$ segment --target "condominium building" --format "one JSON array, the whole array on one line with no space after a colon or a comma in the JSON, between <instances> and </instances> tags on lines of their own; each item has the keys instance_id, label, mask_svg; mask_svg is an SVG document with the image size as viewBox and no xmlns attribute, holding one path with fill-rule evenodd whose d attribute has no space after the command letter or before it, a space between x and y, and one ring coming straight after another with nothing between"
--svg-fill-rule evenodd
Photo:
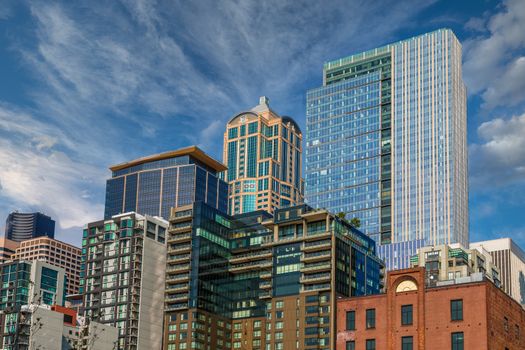
<instances>
[{"instance_id":1,"label":"condominium building","mask_svg":"<svg viewBox=\"0 0 525 350\"><path fill-rule=\"evenodd\" d=\"M15 241L10 240L4 237L0 237L0 263L4 263L6 261L10 260L15 251L18 247L20 243Z\"/></svg>"},{"instance_id":2,"label":"condominium building","mask_svg":"<svg viewBox=\"0 0 525 350\"><path fill-rule=\"evenodd\" d=\"M81 291L83 295L84 315L89 320L119 328L117 349L135 350L142 349L156 350L161 349L163 320L162 314L164 299L166 259L166 234L168 222L159 217L144 216L134 213L124 213L105 220L89 223L83 231L83 245Z\"/></svg>"},{"instance_id":3,"label":"condominium building","mask_svg":"<svg viewBox=\"0 0 525 350\"><path fill-rule=\"evenodd\" d=\"M166 280L164 350L179 349L335 349L335 310L337 297L376 294L382 290L383 263L376 256L374 241L338 217L323 210L315 210L305 205L276 209L274 218L263 210L232 216L223 213L198 201L191 206L174 208L170 221Z\"/></svg>"},{"instance_id":4,"label":"condominium building","mask_svg":"<svg viewBox=\"0 0 525 350\"><path fill-rule=\"evenodd\" d=\"M66 278L64 269L53 265L43 261L12 261L0 265L0 274L2 282L0 286L0 311L13 310L17 310L23 305L31 304L56 305L64 305L65 299L65 288Z\"/></svg>"},{"instance_id":5,"label":"condominium building","mask_svg":"<svg viewBox=\"0 0 525 350\"><path fill-rule=\"evenodd\" d=\"M503 238L493 240L477 242L469 244L471 249L477 249L481 248L489 252L492 257L493 263L499 268L503 289L507 293L513 298L521 304L525 306L525 254L521 248L510 238Z\"/></svg>"},{"instance_id":6,"label":"condominium building","mask_svg":"<svg viewBox=\"0 0 525 350\"><path fill-rule=\"evenodd\" d=\"M32 304L23 306L17 313L1 313L0 318L0 344L4 350L30 350L34 349L61 350L77 349L82 350L113 350L118 336L116 328L93 322L88 325L78 324L76 312L63 307Z\"/></svg>"},{"instance_id":7,"label":"condominium building","mask_svg":"<svg viewBox=\"0 0 525 350\"><path fill-rule=\"evenodd\" d=\"M66 294L78 294L79 290L81 257L81 249L70 244L47 237L39 237L33 239L22 241L11 258L13 260L24 260L28 261L39 260L47 262L55 266L61 267L65 270L67 279Z\"/></svg>"},{"instance_id":8,"label":"condominium building","mask_svg":"<svg viewBox=\"0 0 525 350\"><path fill-rule=\"evenodd\" d=\"M223 211L227 210L228 185L218 178L218 173L226 169L224 165L209 156L196 146L192 146L176 150L145 157L109 167L113 176L107 180L104 218L109 219L115 215L128 212L136 212L143 215L159 216L169 220L170 208L190 204L195 201L203 201Z\"/></svg>"},{"instance_id":9,"label":"condominium building","mask_svg":"<svg viewBox=\"0 0 525 350\"><path fill-rule=\"evenodd\" d=\"M224 135L223 160L228 169L223 174L225 179L229 184L229 214L239 214L259 210L264 210L270 213L281 207L292 206L303 202L302 156L302 133L298 125L292 118L279 115L269 107L269 99L264 96L260 98L259 104L250 110L236 114L227 124L226 131Z\"/></svg>"},{"instance_id":10,"label":"condominium building","mask_svg":"<svg viewBox=\"0 0 525 350\"><path fill-rule=\"evenodd\" d=\"M455 243L468 244L468 207L466 121L466 92L461 73L461 45L451 30L441 29L436 31L326 63L323 70L323 86L307 92L306 155L306 202L314 207L325 208L335 213L344 212L347 218L360 218L361 229L379 244L378 251L389 269L408 267L410 257L422 246Z\"/></svg>"},{"instance_id":11,"label":"condominium building","mask_svg":"<svg viewBox=\"0 0 525 350\"><path fill-rule=\"evenodd\" d=\"M387 272L386 293L377 295L337 299L337 349L356 350L410 350L415 349L426 350L501 349L525 349L525 338L522 333L525 326L525 310L514 300L491 282L479 275L455 284L432 287L425 284L426 275L424 267Z\"/></svg>"},{"instance_id":12,"label":"condominium building","mask_svg":"<svg viewBox=\"0 0 525 350\"><path fill-rule=\"evenodd\" d=\"M19 242L29 239L42 236L46 236L54 238L55 225L55 221L49 217L39 212L31 213L24 213L14 212L8 215L6 222L5 237L8 239Z\"/></svg>"},{"instance_id":13,"label":"condominium building","mask_svg":"<svg viewBox=\"0 0 525 350\"><path fill-rule=\"evenodd\" d=\"M454 281L464 279L476 274L480 275L494 283L498 288L501 287L500 269L493 264L491 254L484 249L478 248L469 249L457 244L424 247L419 249L417 254L411 257L411 261L412 267L425 267L425 282L429 286L443 285L447 283L454 283Z\"/></svg>"}]
</instances>

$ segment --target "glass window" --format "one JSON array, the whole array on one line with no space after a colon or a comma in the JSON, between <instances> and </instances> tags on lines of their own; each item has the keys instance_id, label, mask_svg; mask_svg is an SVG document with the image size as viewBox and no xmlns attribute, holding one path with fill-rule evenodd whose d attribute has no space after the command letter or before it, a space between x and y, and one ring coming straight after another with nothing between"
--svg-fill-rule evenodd
<instances>
[{"instance_id":1,"label":"glass window","mask_svg":"<svg viewBox=\"0 0 525 350\"><path fill-rule=\"evenodd\" d=\"M464 350L464 336L463 332L456 332L451 334L451 349L454 350Z\"/></svg>"},{"instance_id":2,"label":"glass window","mask_svg":"<svg viewBox=\"0 0 525 350\"><path fill-rule=\"evenodd\" d=\"M411 336L404 336L406 337L402 337L402 342L401 340L402 346L402 350L413 350L413 337Z\"/></svg>"},{"instance_id":3,"label":"glass window","mask_svg":"<svg viewBox=\"0 0 525 350\"><path fill-rule=\"evenodd\" d=\"M401 308L401 324L404 325L412 325L413 321L413 309L412 305L403 305Z\"/></svg>"},{"instance_id":4,"label":"glass window","mask_svg":"<svg viewBox=\"0 0 525 350\"><path fill-rule=\"evenodd\" d=\"M346 314L346 330L355 330L355 311L347 311Z\"/></svg>"},{"instance_id":5,"label":"glass window","mask_svg":"<svg viewBox=\"0 0 525 350\"><path fill-rule=\"evenodd\" d=\"M376 318L375 309L367 309L366 312L366 328L368 329L375 328L375 320Z\"/></svg>"},{"instance_id":6,"label":"glass window","mask_svg":"<svg viewBox=\"0 0 525 350\"><path fill-rule=\"evenodd\" d=\"M376 344L375 339L367 339L366 342L366 350L375 350L376 348Z\"/></svg>"},{"instance_id":7,"label":"glass window","mask_svg":"<svg viewBox=\"0 0 525 350\"><path fill-rule=\"evenodd\" d=\"M463 320L463 312L462 299L458 299L460 300L451 300L450 304L451 310L451 320L454 321L458 321Z\"/></svg>"},{"instance_id":8,"label":"glass window","mask_svg":"<svg viewBox=\"0 0 525 350\"><path fill-rule=\"evenodd\" d=\"M355 350L355 341L347 341L346 344L346 350Z\"/></svg>"}]
</instances>

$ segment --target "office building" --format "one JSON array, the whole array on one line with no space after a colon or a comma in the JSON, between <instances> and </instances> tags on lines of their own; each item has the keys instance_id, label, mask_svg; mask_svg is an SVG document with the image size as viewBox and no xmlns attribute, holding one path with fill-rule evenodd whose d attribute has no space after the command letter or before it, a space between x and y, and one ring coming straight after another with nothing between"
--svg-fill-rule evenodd
<instances>
[{"instance_id":1,"label":"office building","mask_svg":"<svg viewBox=\"0 0 525 350\"><path fill-rule=\"evenodd\" d=\"M81 291L83 295L84 315L89 320L118 328L119 332L117 350L160 349L162 340L163 324L162 312L164 303L166 256L166 234L168 222L159 217L144 216L134 213L124 213L105 220L89 223L83 231L83 245Z\"/></svg>"},{"instance_id":2,"label":"office building","mask_svg":"<svg viewBox=\"0 0 525 350\"><path fill-rule=\"evenodd\" d=\"M502 238L493 240L477 242L469 244L471 249L477 249L481 248L489 252L492 257L493 263L499 268L503 289L508 294L522 305L525 305L525 254L521 248L510 238Z\"/></svg>"},{"instance_id":3,"label":"office building","mask_svg":"<svg viewBox=\"0 0 525 350\"><path fill-rule=\"evenodd\" d=\"M24 213L14 212L8 215L6 222L5 238L18 242L37 237L45 236L54 238L55 225L55 221L50 218L50 217L38 212L34 213Z\"/></svg>"},{"instance_id":4,"label":"office building","mask_svg":"<svg viewBox=\"0 0 525 350\"><path fill-rule=\"evenodd\" d=\"M0 313L0 342L2 349L11 350L28 350L35 349L58 350L70 350L74 349L85 350L113 350L118 336L116 328L93 322L88 325L78 325L76 312L63 307L32 304L23 306L18 313Z\"/></svg>"},{"instance_id":5,"label":"office building","mask_svg":"<svg viewBox=\"0 0 525 350\"><path fill-rule=\"evenodd\" d=\"M0 263L3 263L11 259L12 256L19 245L19 242L13 241L8 239L4 237L0 237Z\"/></svg>"},{"instance_id":6,"label":"office building","mask_svg":"<svg viewBox=\"0 0 525 350\"><path fill-rule=\"evenodd\" d=\"M67 279L66 294L79 294L81 255L81 249L67 243L47 237L39 237L33 239L22 241L11 258L13 260L20 260L31 261L38 260L47 262L52 265L60 267L65 270Z\"/></svg>"},{"instance_id":7,"label":"office building","mask_svg":"<svg viewBox=\"0 0 525 350\"><path fill-rule=\"evenodd\" d=\"M327 209L335 213L344 212L348 219L359 218L361 222L360 228L379 244L378 251L389 269L409 267L409 258L422 246L458 243L468 246L468 216L466 118L466 93L461 71L461 46L454 33L446 28L326 63L323 70L323 86L307 92L306 175L306 202L311 206Z\"/></svg>"},{"instance_id":8,"label":"office building","mask_svg":"<svg viewBox=\"0 0 525 350\"><path fill-rule=\"evenodd\" d=\"M197 147L193 146L173 151L154 155L110 167L112 178L107 181L104 219L109 219L115 215L128 212L136 212L143 215L158 216L169 219L170 208L190 204L195 201L203 201L223 211L227 211L227 184L218 178L218 173L226 169L224 165L209 156Z\"/></svg>"},{"instance_id":9,"label":"office building","mask_svg":"<svg viewBox=\"0 0 525 350\"><path fill-rule=\"evenodd\" d=\"M240 214L258 210L264 210L272 214L278 208L296 205L303 202L302 156L302 133L298 125L292 118L279 115L268 106L269 101L267 97L261 97L258 105L251 109L237 114L228 121L224 136L223 161L228 168L223 175L225 179L229 184L229 206L230 214Z\"/></svg>"},{"instance_id":10,"label":"office building","mask_svg":"<svg viewBox=\"0 0 525 350\"><path fill-rule=\"evenodd\" d=\"M50 264L43 261L12 261L0 265L0 272L2 283L0 286L0 311L11 310L17 310L23 305L31 304L48 305L64 305L65 299L65 291L66 277L64 269Z\"/></svg>"},{"instance_id":11,"label":"office building","mask_svg":"<svg viewBox=\"0 0 525 350\"><path fill-rule=\"evenodd\" d=\"M464 283L434 287L425 286L425 268L416 268L388 272L387 280L387 290L384 294L337 299L337 349L355 350L359 349L376 350L438 350L449 349L453 350L476 349L525 349L525 338L522 333L525 326L525 311L519 304L491 282L480 276Z\"/></svg>"},{"instance_id":12,"label":"office building","mask_svg":"<svg viewBox=\"0 0 525 350\"><path fill-rule=\"evenodd\" d=\"M336 301L338 297L375 294L382 290L383 265L376 255L374 241L344 221L324 210L315 210L305 205L276 209L274 218L264 210L229 216L198 201L191 206L174 208L170 221L166 278L164 350L191 348L207 349L334 349L335 339Z\"/></svg>"},{"instance_id":13,"label":"office building","mask_svg":"<svg viewBox=\"0 0 525 350\"><path fill-rule=\"evenodd\" d=\"M411 257L411 261L412 267L425 267L425 282L427 286L443 285L447 280L447 283L454 283L454 280L459 280L470 277L475 274L479 274L495 284L497 287L501 288L500 274L500 270L497 266L493 264L491 255L485 250L480 248L472 249L467 249L457 243L456 244L424 247L419 249L417 254Z\"/></svg>"}]
</instances>

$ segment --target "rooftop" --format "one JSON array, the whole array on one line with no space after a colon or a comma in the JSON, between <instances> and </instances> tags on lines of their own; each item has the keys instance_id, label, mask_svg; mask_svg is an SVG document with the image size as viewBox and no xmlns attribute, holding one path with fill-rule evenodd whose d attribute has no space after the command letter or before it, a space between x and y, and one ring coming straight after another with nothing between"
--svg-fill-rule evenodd
<instances>
[{"instance_id":1,"label":"rooftop","mask_svg":"<svg viewBox=\"0 0 525 350\"><path fill-rule=\"evenodd\" d=\"M111 166L108 168L112 171L116 171L138 165L160 160L183 156L189 156L197 160L218 172L222 171L227 170L226 166L213 158L196 146L191 146L183 148L177 150L165 152L140 158L127 162Z\"/></svg>"}]
</instances>

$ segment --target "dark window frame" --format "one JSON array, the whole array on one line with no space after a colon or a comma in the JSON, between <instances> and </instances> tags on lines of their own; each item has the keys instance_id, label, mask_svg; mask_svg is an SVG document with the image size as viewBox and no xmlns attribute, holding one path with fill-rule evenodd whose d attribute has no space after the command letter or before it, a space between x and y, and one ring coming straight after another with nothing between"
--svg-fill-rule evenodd
<instances>
[{"instance_id":1,"label":"dark window frame","mask_svg":"<svg viewBox=\"0 0 525 350\"><path fill-rule=\"evenodd\" d=\"M352 331L356 330L356 323L355 310L350 310L346 312L346 330ZM348 317L351 315L352 315L352 317Z\"/></svg>"},{"instance_id":2,"label":"dark window frame","mask_svg":"<svg viewBox=\"0 0 525 350\"><path fill-rule=\"evenodd\" d=\"M413 306L412 304L408 304L406 305L402 305L401 308L401 325L404 326L408 326L413 325Z\"/></svg>"},{"instance_id":3,"label":"dark window frame","mask_svg":"<svg viewBox=\"0 0 525 350\"><path fill-rule=\"evenodd\" d=\"M372 329L376 328L376 310L374 309L366 309L366 329Z\"/></svg>"},{"instance_id":4,"label":"dark window frame","mask_svg":"<svg viewBox=\"0 0 525 350\"><path fill-rule=\"evenodd\" d=\"M404 350L413 350L413 336L403 336L401 339L401 349Z\"/></svg>"},{"instance_id":5,"label":"dark window frame","mask_svg":"<svg viewBox=\"0 0 525 350\"><path fill-rule=\"evenodd\" d=\"M463 299L455 299L450 301L450 309L451 321L463 321Z\"/></svg>"},{"instance_id":6,"label":"dark window frame","mask_svg":"<svg viewBox=\"0 0 525 350\"><path fill-rule=\"evenodd\" d=\"M454 332L452 333L451 334L451 350L463 350L465 349L464 342L464 332ZM461 336L460 337L462 338L455 338L457 337Z\"/></svg>"}]
</instances>

